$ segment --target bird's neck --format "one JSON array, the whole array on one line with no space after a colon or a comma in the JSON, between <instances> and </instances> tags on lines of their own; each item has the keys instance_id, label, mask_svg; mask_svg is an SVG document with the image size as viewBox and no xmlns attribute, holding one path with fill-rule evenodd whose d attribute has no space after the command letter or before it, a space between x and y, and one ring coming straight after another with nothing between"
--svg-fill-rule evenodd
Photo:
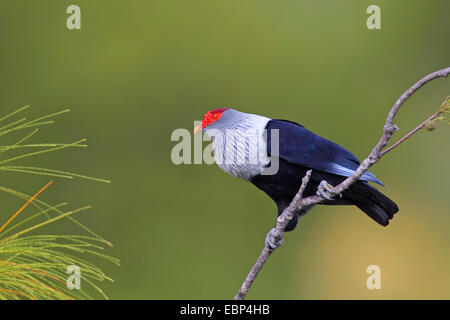
<instances>
[{"instance_id":1,"label":"bird's neck","mask_svg":"<svg viewBox=\"0 0 450 320\"><path fill-rule=\"evenodd\" d=\"M261 173L262 169L269 163L269 159L267 155L267 147L265 130L267 122L271 119L264 117L240 112L227 122L230 124L217 130L216 135L212 135L214 156L216 162L221 169L234 176L246 180L250 180L255 176Z\"/></svg>"}]
</instances>

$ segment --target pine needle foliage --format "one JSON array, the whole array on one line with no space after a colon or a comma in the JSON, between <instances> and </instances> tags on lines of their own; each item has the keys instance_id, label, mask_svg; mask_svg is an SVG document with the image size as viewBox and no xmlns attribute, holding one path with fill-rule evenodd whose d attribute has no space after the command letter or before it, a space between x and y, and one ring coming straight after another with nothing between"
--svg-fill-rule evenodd
<instances>
[{"instance_id":1,"label":"pine needle foliage","mask_svg":"<svg viewBox=\"0 0 450 320\"><path fill-rule=\"evenodd\" d=\"M24 201L24 205L17 213L0 211L0 299L92 299L91 292L102 297L107 298L100 285L103 280L114 281L104 274L100 267L88 261L92 259L103 260L119 265L118 260L101 252L112 244L78 221L73 216L90 208L89 206L71 210L66 209L67 203L52 205L41 200L37 197L44 188L34 196L0 185L0 192L16 197ZM52 124L55 117L69 111L65 110L30 120L23 118L16 119L18 115L24 112L29 106L24 106L0 118L0 171L14 172L68 179L79 178L108 183L109 181L70 172L47 168L19 165L22 159L31 158L67 148L85 148L84 139L70 143L27 143L38 131L39 127ZM65 219L71 221L80 233L72 235L58 234L45 234L45 227L51 224L56 224ZM80 270L81 289L68 289L67 280L70 275L67 270L69 266L77 266ZM23 132L22 137L10 144L3 145L2 140L14 132L19 134ZM14 219L19 213L22 215L20 220ZM14 156L7 156L15 149ZM26 209L27 206L35 209Z\"/></svg>"}]
</instances>

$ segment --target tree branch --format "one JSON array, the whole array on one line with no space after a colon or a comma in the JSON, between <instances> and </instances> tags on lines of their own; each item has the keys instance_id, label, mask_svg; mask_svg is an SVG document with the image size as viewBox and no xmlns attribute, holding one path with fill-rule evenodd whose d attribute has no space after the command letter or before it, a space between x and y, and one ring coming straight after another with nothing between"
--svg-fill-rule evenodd
<instances>
[{"instance_id":1,"label":"tree branch","mask_svg":"<svg viewBox=\"0 0 450 320\"><path fill-rule=\"evenodd\" d=\"M390 151L395 148L406 140L418 131L424 128L427 128L427 126L430 126L428 130L433 130L434 128L433 123L434 125L434 121L438 119L443 113L449 112L450 108L450 99L447 98L442 105L439 111L438 111L425 120L415 128L392 145L381 152L380 156L382 157Z\"/></svg>"},{"instance_id":2,"label":"tree branch","mask_svg":"<svg viewBox=\"0 0 450 320\"><path fill-rule=\"evenodd\" d=\"M384 151L382 151L387 145L392 136L399 128L394 124L394 119L402 104L415 92L427 83L437 78L446 77L450 74L450 67L433 72L424 77L417 82L403 93L393 106L389 112L383 128L383 134L368 156L362 161L360 165L354 173L329 191L331 196L336 196L340 194L361 178L364 173L374 164L378 162L384 155L395 148L414 134L427 126L427 124L435 120L444 112L448 112L449 106L448 98L439 111L435 113L406 135ZM303 179L300 189L290 204L277 219L277 224L268 234L266 240L266 244L234 299L239 300L244 299L262 267L274 250L283 243L283 237L285 228L296 212L312 205L320 203L326 200L322 195L315 195L304 198L302 196L311 176L311 170L309 170Z\"/></svg>"},{"instance_id":3,"label":"tree branch","mask_svg":"<svg viewBox=\"0 0 450 320\"><path fill-rule=\"evenodd\" d=\"M293 217L296 208L302 206L302 196L304 191L311 176L312 170L309 170L303 179L300 189L290 204L277 219L276 227L272 229L268 236L273 237L276 242L279 243L282 241L284 231L286 227L289 222ZM245 297L250 287L256 278L258 274L265 262L271 254L276 248L271 246L266 245L263 249L258 258L240 289L236 295L234 299L237 300L243 300Z\"/></svg>"}]
</instances>

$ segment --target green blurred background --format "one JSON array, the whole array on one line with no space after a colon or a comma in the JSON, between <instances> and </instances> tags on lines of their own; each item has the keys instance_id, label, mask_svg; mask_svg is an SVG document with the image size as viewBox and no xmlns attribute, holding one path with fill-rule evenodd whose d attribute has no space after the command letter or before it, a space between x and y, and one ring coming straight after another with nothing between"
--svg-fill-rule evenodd
<instances>
[{"instance_id":1,"label":"green blurred background","mask_svg":"<svg viewBox=\"0 0 450 320\"><path fill-rule=\"evenodd\" d=\"M222 0L80 1L0 1L1 76L0 116L29 103L27 118L70 108L72 112L58 118L54 126L42 128L33 141L69 142L88 137L89 148L45 155L31 163L111 179L112 184L60 179L40 198L53 203L68 201L73 208L90 203L95 207L77 218L115 244L105 252L121 259L121 267L99 261L116 283L103 285L107 294L114 299L232 299L263 246L266 233L273 226L277 207L266 195L249 184L221 172L216 165L173 165L169 154L176 143L169 140L175 128L193 129L193 120L200 120L207 110L228 105L242 111L292 120L350 149L360 158L366 156L378 139L388 110L407 87L429 72L450 66L450 1L226 1ZM277 299L332 299L450 298L450 272L449 127L441 123L433 133L421 132L386 157L371 170L387 185L382 190L399 204L400 211L387 228L382 228L354 207L318 207L302 219L298 228L286 236L286 244L273 255L250 291L248 298ZM405 104L398 117L399 138L437 109L450 91L450 79L439 79L424 87ZM32 194L48 181L47 177L0 173L1 184ZM71 3L81 6L82 30L66 29L66 9ZM371 3L381 6L381 30L366 29L366 9ZM381 290L366 289L366 268L373 263L381 267ZM0 193L4 221L22 202ZM59 233L79 232L72 224L60 224Z\"/></svg>"}]
</instances>

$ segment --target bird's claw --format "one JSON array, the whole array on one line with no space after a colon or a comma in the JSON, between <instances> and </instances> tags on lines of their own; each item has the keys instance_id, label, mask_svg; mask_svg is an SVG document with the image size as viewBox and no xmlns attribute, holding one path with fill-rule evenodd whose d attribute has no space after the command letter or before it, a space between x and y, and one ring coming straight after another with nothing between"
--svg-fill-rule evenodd
<instances>
[{"instance_id":1,"label":"bird's claw","mask_svg":"<svg viewBox=\"0 0 450 320\"><path fill-rule=\"evenodd\" d=\"M326 199L331 201L336 199L336 195L334 193L334 187L324 180L322 180L319 185L318 187L317 194L318 195ZM341 193L337 196L341 197Z\"/></svg>"},{"instance_id":2,"label":"bird's claw","mask_svg":"<svg viewBox=\"0 0 450 320\"><path fill-rule=\"evenodd\" d=\"M284 242L283 238L277 239L273 234L274 229L273 229L267 234L265 242L265 246L270 249L275 249L282 245Z\"/></svg>"}]
</instances>

